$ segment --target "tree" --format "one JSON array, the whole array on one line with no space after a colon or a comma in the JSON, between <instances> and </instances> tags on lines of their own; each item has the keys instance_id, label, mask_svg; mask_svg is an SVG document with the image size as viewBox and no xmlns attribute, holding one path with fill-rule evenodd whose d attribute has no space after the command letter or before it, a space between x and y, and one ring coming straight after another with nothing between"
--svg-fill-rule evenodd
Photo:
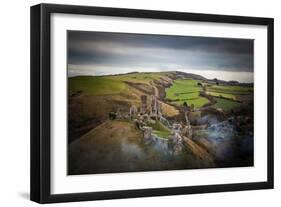
<instances>
[{"instance_id":1,"label":"tree","mask_svg":"<svg viewBox=\"0 0 281 207\"><path fill-rule=\"evenodd\" d=\"M193 111L195 107L194 104L191 104L190 109L191 107L191 111Z\"/></svg>"},{"instance_id":2,"label":"tree","mask_svg":"<svg viewBox=\"0 0 281 207\"><path fill-rule=\"evenodd\" d=\"M185 101L183 104L184 111L188 111L188 105Z\"/></svg>"}]
</instances>

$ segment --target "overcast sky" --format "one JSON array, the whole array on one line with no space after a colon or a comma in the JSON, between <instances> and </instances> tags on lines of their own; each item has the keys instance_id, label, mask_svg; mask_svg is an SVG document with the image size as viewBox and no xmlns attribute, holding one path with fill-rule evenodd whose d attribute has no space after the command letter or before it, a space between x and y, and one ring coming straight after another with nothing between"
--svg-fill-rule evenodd
<instances>
[{"instance_id":1,"label":"overcast sky","mask_svg":"<svg viewBox=\"0 0 281 207\"><path fill-rule=\"evenodd\" d=\"M241 39L199 37L177 36L159 35L137 34L98 32L68 31L68 76L89 75L100 75L115 74L131 72L175 71L176 70L196 73L207 76L207 78L217 78L233 80L237 80L243 82L253 82L253 40Z\"/></svg>"}]
</instances>

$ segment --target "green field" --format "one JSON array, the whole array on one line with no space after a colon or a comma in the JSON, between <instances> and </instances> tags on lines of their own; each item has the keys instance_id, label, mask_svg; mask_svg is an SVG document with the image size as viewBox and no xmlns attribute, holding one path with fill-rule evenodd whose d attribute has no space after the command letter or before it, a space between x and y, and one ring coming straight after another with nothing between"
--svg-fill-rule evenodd
<instances>
[{"instance_id":1,"label":"green field","mask_svg":"<svg viewBox=\"0 0 281 207\"><path fill-rule=\"evenodd\" d=\"M226 93L217 92L213 92L207 91L206 93L209 95L216 97L221 97L233 100L236 100L236 96L232 94Z\"/></svg>"},{"instance_id":2,"label":"green field","mask_svg":"<svg viewBox=\"0 0 281 207\"><path fill-rule=\"evenodd\" d=\"M224 110L229 110L240 106L240 103L238 102L233 101L221 98L216 98L214 99L218 102L214 105L214 107L223 109Z\"/></svg>"},{"instance_id":3,"label":"green field","mask_svg":"<svg viewBox=\"0 0 281 207\"><path fill-rule=\"evenodd\" d=\"M119 80L114 80L107 77L101 77L83 76L79 76L81 77L77 77L69 78L68 84L69 90L73 92L82 91L87 94L92 95L104 95L115 94L120 92L126 88L126 84Z\"/></svg>"},{"instance_id":4,"label":"green field","mask_svg":"<svg viewBox=\"0 0 281 207\"><path fill-rule=\"evenodd\" d=\"M158 135L156 136L161 137L167 139L171 136L171 133L167 131L161 131L153 130L153 134Z\"/></svg>"},{"instance_id":5,"label":"green field","mask_svg":"<svg viewBox=\"0 0 281 207\"><path fill-rule=\"evenodd\" d=\"M253 92L253 87L243 86L239 86L223 85L212 85L212 86L207 89L210 90L214 90L218 92L222 92L227 93L227 92L234 93L249 93Z\"/></svg>"},{"instance_id":6,"label":"green field","mask_svg":"<svg viewBox=\"0 0 281 207\"><path fill-rule=\"evenodd\" d=\"M150 128L151 126L153 130L153 133L160 137L164 138L168 138L171 134L170 130L159 121L156 121L155 124L149 124Z\"/></svg>"},{"instance_id":7,"label":"green field","mask_svg":"<svg viewBox=\"0 0 281 207\"><path fill-rule=\"evenodd\" d=\"M198 80L184 79L186 80L176 80L174 81L172 86L171 87L166 89L166 98L170 99L173 103L179 104L183 104L185 102L189 105L193 104L197 108L201 107L205 104L209 102L210 101L206 98L199 96L199 92L203 90L201 86L198 86L198 83L202 81Z\"/></svg>"},{"instance_id":8,"label":"green field","mask_svg":"<svg viewBox=\"0 0 281 207\"><path fill-rule=\"evenodd\" d=\"M219 85L211 85L213 86L208 86L207 89L206 93L213 96L218 97L223 97L228 99L237 100L239 95L251 95L253 92L253 87L241 86L237 86Z\"/></svg>"},{"instance_id":9,"label":"green field","mask_svg":"<svg viewBox=\"0 0 281 207\"><path fill-rule=\"evenodd\" d=\"M209 103L209 100L207 98L201 97L199 96L198 98L189 100L183 100L171 102L172 103L179 105L183 105L185 101L190 107L191 103L192 105L193 103L195 108L199 108L208 103Z\"/></svg>"}]
</instances>

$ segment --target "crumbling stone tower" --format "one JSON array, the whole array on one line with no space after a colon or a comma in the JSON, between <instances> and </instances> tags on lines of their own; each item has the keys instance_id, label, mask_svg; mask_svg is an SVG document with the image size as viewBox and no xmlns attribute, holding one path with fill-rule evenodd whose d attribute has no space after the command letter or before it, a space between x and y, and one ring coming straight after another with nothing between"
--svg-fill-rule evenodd
<instances>
[{"instance_id":1,"label":"crumbling stone tower","mask_svg":"<svg viewBox=\"0 0 281 207\"><path fill-rule=\"evenodd\" d=\"M140 113L145 114L147 111L147 96L146 95L142 95L141 98L141 102Z\"/></svg>"},{"instance_id":2,"label":"crumbling stone tower","mask_svg":"<svg viewBox=\"0 0 281 207\"><path fill-rule=\"evenodd\" d=\"M161 115L161 101L160 103L155 95L152 95L151 98L151 115L156 117L160 117Z\"/></svg>"},{"instance_id":3,"label":"crumbling stone tower","mask_svg":"<svg viewBox=\"0 0 281 207\"><path fill-rule=\"evenodd\" d=\"M157 100L156 96L152 95L151 98L151 114L153 115L157 115Z\"/></svg>"},{"instance_id":4,"label":"crumbling stone tower","mask_svg":"<svg viewBox=\"0 0 281 207\"><path fill-rule=\"evenodd\" d=\"M158 116L161 116L162 114L162 103L158 101L157 102L157 112Z\"/></svg>"},{"instance_id":5,"label":"crumbling stone tower","mask_svg":"<svg viewBox=\"0 0 281 207\"><path fill-rule=\"evenodd\" d=\"M131 118L132 118L137 115L137 107L133 105L130 107L130 109L129 113Z\"/></svg>"}]
</instances>

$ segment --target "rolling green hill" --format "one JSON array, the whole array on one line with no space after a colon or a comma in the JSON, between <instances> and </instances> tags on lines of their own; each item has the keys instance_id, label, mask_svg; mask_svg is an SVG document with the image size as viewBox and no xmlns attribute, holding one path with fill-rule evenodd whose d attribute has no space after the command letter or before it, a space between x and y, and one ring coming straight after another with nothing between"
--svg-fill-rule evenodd
<instances>
[{"instance_id":1,"label":"rolling green hill","mask_svg":"<svg viewBox=\"0 0 281 207\"><path fill-rule=\"evenodd\" d=\"M81 77L77 77L69 78L68 85L70 91L74 92L81 91L89 95L102 95L115 94L120 92L126 88L126 86L122 81L109 78L105 77L84 76L79 76Z\"/></svg>"}]
</instances>

